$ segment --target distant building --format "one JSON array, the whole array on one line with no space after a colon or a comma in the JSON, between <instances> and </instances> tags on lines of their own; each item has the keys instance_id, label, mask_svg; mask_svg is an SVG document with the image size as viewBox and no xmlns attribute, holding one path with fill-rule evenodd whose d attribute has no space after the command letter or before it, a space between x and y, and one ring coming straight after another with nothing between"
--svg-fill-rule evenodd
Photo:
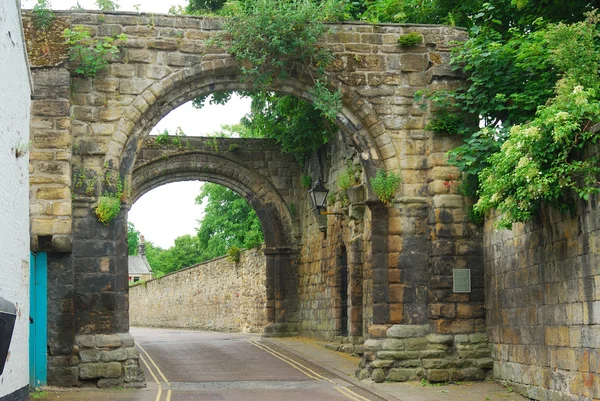
<instances>
[{"instance_id":1,"label":"distant building","mask_svg":"<svg viewBox=\"0 0 600 401\"><path fill-rule=\"evenodd\" d=\"M148 262L146 258L144 236L140 236L140 241L138 247L138 255L128 255L128 270L129 282L136 282L143 281L151 279L153 273L151 267Z\"/></svg>"}]
</instances>

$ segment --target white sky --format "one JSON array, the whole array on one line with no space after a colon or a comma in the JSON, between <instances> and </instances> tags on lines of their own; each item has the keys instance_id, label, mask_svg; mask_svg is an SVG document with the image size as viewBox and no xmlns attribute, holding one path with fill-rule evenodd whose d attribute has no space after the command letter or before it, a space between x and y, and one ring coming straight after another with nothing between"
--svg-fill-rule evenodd
<instances>
[{"instance_id":1,"label":"white sky","mask_svg":"<svg viewBox=\"0 0 600 401\"><path fill-rule=\"evenodd\" d=\"M195 234L198 220L202 215L202 207L195 204L195 198L199 194L201 183L196 181L167 184L151 191L142 196L132 207L129 213L129 219L145 237L146 241L151 241L156 245L166 248L172 246L176 237L186 234ZM236 124L250 109L250 99L234 97L225 106L207 105L199 110L193 109L190 102L185 104L174 110L161 120L150 134L155 135L161 132L166 128L173 134L179 126L187 136L202 136L218 131L223 124Z\"/></svg>"},{"instance_id":2,"label":"white sky","mask_svg":"<svg viewBox=\"0 0 600 401\"><path fill-rule=\"evenodd\" d=\"M132 207L129 213L129 219L147 240L166 249L174 244L174 238L186 234L195 234L198 220L202 215L202 207L195 204L195 199L201 189L201 183L196 181L167 184L155 189L142 196ZM179 126L187 136L202 136L218 131L223 124L236 124L250 109L250 99L233 98L226 106L214 106L208 105L200 110L193 109L190 103L185 104L174 110L159 122L151 134L156 135L166 129L173 134ZM174 5L187 6L187 0L117 0L120 7L118 11L134 11L158 13L168 13L169 8ZM76 4L78 0L50 0L51 8L57 10L69 9ZM86 9L98 9L94 0L79 0L79 4ZM28 9L32 8L36 4L36 0L22 0L22 7ZM134 5L139 5L139 10L135 9Z\"/></svg>"}]
</instances>

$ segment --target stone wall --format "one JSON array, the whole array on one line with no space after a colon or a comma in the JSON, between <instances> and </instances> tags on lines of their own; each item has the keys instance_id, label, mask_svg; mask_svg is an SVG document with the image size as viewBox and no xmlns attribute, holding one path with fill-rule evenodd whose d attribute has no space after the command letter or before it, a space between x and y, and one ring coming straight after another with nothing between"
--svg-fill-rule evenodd
<instances>
[{"instance_id":1,"label":"stone wall","mask_svg":"<svg viewBox=\"0 0 600 401\"><path fill-rule=\"evenodd\" d=\"M160 278L132 286L129 293L130 303L130 324L134 326L179 328L232 332L262 332L267 323L266 319L265 256L262 249L250 249L242 252L239 263L232 262L225 256L166 275Z\"/></svg>"},{"instance_id":2,"label":"stone wall","mask_svg":"<svg viewBox=\"0 0 600 401\"><path fill-rule=\"evenodd\" d=\"M0 376L0 398L12 400L28 400L29 368L28 364L29 312L29 249L28 200L29 196L28 183L30 97L32 91L20 17L19 3L14 0L0 1L0 53L2 57L0 64L0 166L0 249L3 257L0 263L0 296L15 304L18 313L15 327L4 372Z\"/></svg>"},{"instance_id":3,"label":"stone wall","mask_svg":"<svg viewBox=\"0 0 600 401\"><path fill-rule=\"evenodd\" d=\"M493 347L494 365L494 377L507 383L517 391L535 400L574 400L587 401L600 399L600 215L597 209L597 198L587 203L581 203L575 216L563 215L553 210L544 209L534 223L514 225L512 231L494 228L495 219L486 220L485 234L486 300L488 330Z\"/></svg>"}]
</instances>

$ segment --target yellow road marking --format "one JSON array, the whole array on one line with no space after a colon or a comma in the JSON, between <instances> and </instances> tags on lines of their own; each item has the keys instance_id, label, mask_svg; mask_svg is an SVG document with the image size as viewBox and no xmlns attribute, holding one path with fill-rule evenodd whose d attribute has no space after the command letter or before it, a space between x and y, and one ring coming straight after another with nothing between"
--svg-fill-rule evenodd
<instances>
[{"instance_id":1,"label":"yellow road marking","mask_svg":"<svg viewBox=\"0 0 600 401\"><path fill-rule=\"evenodd\" d=\"M255 340L250 342L254 344L254 345L265 350L266 351L272 353L277 357L282 360L290 364L295 367L299 370L294 364L309 372L318 378L314 380L325 380L331 383L335 383L330 379L325 377L311 369L303 365L299 362L286 356L283 354L271 348L267 345L258 343Z\"/></svg>"},{"instance_id":2,"label":"yellow road marking","mask_svg":"<svg viewBox=\"0 0 600 401\"><path fill-rule=\"evenodd\" d=\"M166 399L166 401L170 401L172 392L170 383L154 361L145 349L138 343L136 345L138 346L141 351L145 354L152 364L160 376L161 376L168 388ZM151 372L156 381L156 378L152 372L149 367L148 367ZM159 382L159 384L159 391L161 387ZM144 360L144 364L145 362L147 367L148 365ZM157 401L159 401L160 398L157 398Z\"/></svg>"},{"instance_id":3,"label":"yellow road marking","mask_svg":"<svg viewBox=\"0 0 600 401\"><path fill-rule=\"evenodd\" d=\"M151 374L158 386L158 391L157 396L155 401L160 401L160 400L162 393L162 386L158 379L142 355L140 355L140 357L142 361L146 366L148 370Z\"/></svg>"},{"instance_id":4,"label":"yellow road marking","mask_svg":"<svg viewBox=\"0 0 600 401\"><path fill-rule=\"evenodd\" d=\"M334 387L337 391L345 395L349 398L355 401L370 401L370 400L360 395L348 388L344 387Z\"/></svg>"},{"instance_id":5,"label":"yellow road marking","mask_svg":"<svg viewBox=\"0 0 600 401\"><path fill-rule=\"evenodd\" d=\"M303 369L302 365L298 366L296 364L286 360L281 357L274 352L259 344L252 341L250 341L251 344L257 347L270 354L288 364L307 376L312 379L319 381L320 379L319 377L315 376L312 375Z\"/></svg>"}]
</instances>

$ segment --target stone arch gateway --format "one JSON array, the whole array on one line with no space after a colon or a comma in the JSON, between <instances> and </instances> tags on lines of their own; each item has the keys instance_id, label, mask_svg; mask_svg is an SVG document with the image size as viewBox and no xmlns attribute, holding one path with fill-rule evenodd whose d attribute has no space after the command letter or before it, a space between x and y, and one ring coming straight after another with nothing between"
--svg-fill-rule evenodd
<instances>
[{"instance_id":1,"label":"stone arch gateway","mask_svg":"<svg viewBox=\"0 0 600 401\"><path fill-rule=\"evenodd\" d=\"M345 23L332 24L321 42L332 49L336 58L326 73L330 84L343 92L343 108L337 120L341 132L302 169L265 142L239 142L237 152L231 152L224 139L219 152L197 139L187 150L152 147L147 134L166 113L197 96L222 91L253 89L249 83L241 81L235 60L224 50L206 44L220 29L220 21L206 18L111 12L57 12L58 27L85 26L94 37L127 34L120 54L92 80L77 76L59 37L49 44L52 56L36 51L36 37L28 37L35 89L31 125L32 134L30 208L32 250L49 252L49 383L73 386L87 380L102 386L139 381L137 356L129 333L125 213L133 200L154 186L175 180L204 179L225 185L244 195L259 213L267 242L267 261L273 273L267 278L271 334L300 333L328 340L341 334L339 319L347 318L353 340L366 345L361 374L393 380L432 375L470 378L486 376L485 353L465 353L461 340L484 330L482 261L479 230L467 221L464 198L457 192L458 171L447 164L443 153L457 145L454 139L425 130L430 114L413 103L417 90L455 88L463 82L447 65L452 41L465 39L466 31L442 26ZM345 216L314 216L300 180L302 174L323 178L332 194L329 208ZM105 227L94 216L95 204L119 177L126 182L121 214ZM369 183L379 169L400 174L402 180L392 204L379 203ZM341 311L340 284L336 284L336 250L342 244L348 248L347 270L352 277L346 315ZM301 73L271 89L311 101L309 81ZM454 294L451 287L453 268L472 268L473 286L471 293ZM394 357L391 363L377 363L392 346L413 351L410 362ZM424 42L410 49L398 46L398 36L411 32L421 33ZM350 167L360 176L353 188L341 188L338 181ZM449 361L443 371L421 361L433 356Z\"/></svg>"}]
</instances>

